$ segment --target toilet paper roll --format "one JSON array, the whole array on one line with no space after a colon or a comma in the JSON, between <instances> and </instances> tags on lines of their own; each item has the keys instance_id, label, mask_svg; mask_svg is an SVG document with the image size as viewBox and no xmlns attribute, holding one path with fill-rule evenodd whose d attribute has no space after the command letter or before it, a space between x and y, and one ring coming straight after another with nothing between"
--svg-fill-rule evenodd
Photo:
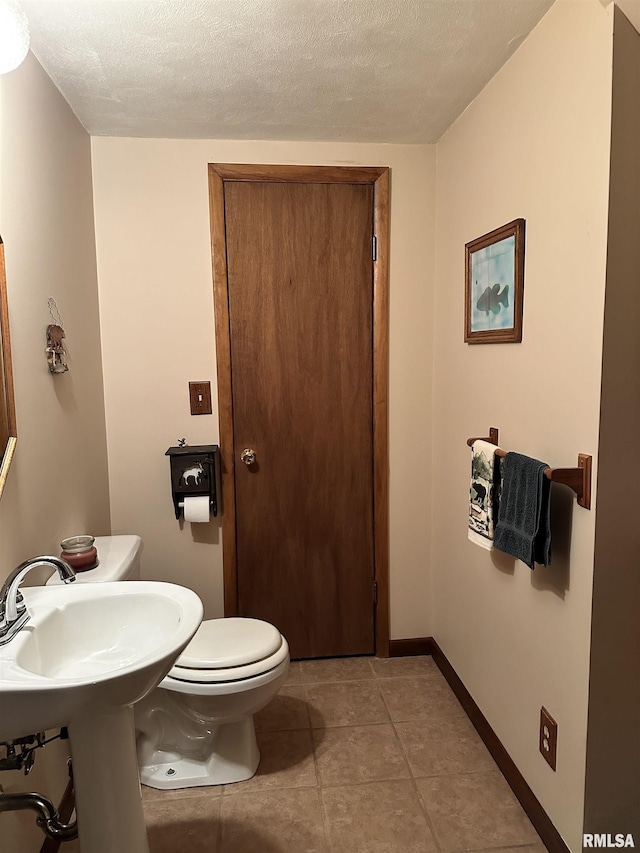
<instances>
[{"instance_id":1,"label":"toilet paper roll","mask_svg":"<svg viewBox=\"0 0 640 853\"><path fill-rule=\"evenodd\" d=\"M184 498L184 520L188 522L195 523L209 522L210 518L210 505L208 496L193 496Z\"/></svg>"}]
</instances>

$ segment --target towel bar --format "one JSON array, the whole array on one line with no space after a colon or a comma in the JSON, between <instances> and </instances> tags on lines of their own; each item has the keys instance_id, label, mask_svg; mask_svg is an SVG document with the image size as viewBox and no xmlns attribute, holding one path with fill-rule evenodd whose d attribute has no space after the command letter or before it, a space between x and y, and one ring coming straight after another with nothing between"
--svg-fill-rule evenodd
<instances>
[{"instance_id":1,"label":"towel bar","mask_svg":"<svg viewBox=\"0 0 640 853\"><path fill-rule=\"evenodd\" d=\"M578 505L590 510L591 500L591 482L592 456L582 453L578 453L578 466L574 468L547 468L543 471L549 480L569 486L576 493ZM490 428L490 437L467 438L467 444L471 447L476 440L482 440L497 445L499 432L497 428ZM503 457L508 453L499 447L496 451L496 456Z\"/></svg>"}]
</instances>

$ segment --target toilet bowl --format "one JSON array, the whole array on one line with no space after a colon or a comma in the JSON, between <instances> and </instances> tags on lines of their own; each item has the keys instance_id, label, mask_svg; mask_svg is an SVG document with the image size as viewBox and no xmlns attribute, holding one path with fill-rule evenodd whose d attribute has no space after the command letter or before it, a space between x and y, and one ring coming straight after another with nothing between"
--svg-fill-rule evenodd
<instances>
[{"instance_id":1,"label":"toilet bowl","mask_svg":"<svg viewBox=\"0 0 640 853\"><path fill-rule=\"evenodd\" d=\"M144 784L161 790L234 783L251 778L255 774L260 758L255 735L253 716L273 699L286 678L289 662L289 650L286 640L274 626L257 619L229 617L203 621L192 640L158 687L134 707L140 780ZM95 537L100 565L77 576L79 582L139 579L139 556L142 544L139 536ZM46 583L56 583L57 574Z\"/></svg>"},{"instance_id":2,"label":"toilet bowl","mask_svg":"<svg viewBox=\"0 0 640 853\"><path fill-rule=\"evenodd\" d=\"M138 754L141 782L152 787L166 789L237 782L251 778L257 769L259 756L252 716L273 698L286 678L290 653L286 641L272 625L258 620L239 618L225 618L203 622L191 643L156 690L135 706L136 726L138 733Z\"/></svg>"}]
</instances>

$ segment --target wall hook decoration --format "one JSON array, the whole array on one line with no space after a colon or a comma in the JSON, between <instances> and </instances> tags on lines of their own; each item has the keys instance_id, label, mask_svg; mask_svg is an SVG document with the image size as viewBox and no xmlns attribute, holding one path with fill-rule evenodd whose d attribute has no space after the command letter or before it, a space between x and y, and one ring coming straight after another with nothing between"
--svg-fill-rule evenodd
<instances>
[{"instance_id":1,"label":"wall hook decoration","mask_svg":"<svg viewBox=\"0 0 640 853\"><path fill-rule=\"evenodd\" d=\"M62 373L68 371L69 368L66 359L66 354L63 343L65 336L63 323L56 303L53 298L48 298L48 304L49 312L54 323L47 325L47 345L46 350L49 369L50 373Z\"/></svg>"}]
</instances>

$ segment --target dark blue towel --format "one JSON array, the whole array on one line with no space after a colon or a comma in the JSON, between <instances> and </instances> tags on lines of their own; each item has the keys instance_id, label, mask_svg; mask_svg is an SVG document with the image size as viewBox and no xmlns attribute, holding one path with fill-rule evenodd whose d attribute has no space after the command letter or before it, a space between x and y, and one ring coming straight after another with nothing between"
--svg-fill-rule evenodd
<instances>
[{"instance_id":1,"label":"dark blue towel","mask_svg":"<svg viewBox=\"0 0 640 853\"><path fill-rule=\"evenodd\" d=\"M506 454L501 466L502 485L497 524L494 537L494 547L519 559L533 569L535 563L549 565L551 558L550 511L550 482L543 472L548 464L517 453L510 452Z\"/></svg>"}]
</instances>

